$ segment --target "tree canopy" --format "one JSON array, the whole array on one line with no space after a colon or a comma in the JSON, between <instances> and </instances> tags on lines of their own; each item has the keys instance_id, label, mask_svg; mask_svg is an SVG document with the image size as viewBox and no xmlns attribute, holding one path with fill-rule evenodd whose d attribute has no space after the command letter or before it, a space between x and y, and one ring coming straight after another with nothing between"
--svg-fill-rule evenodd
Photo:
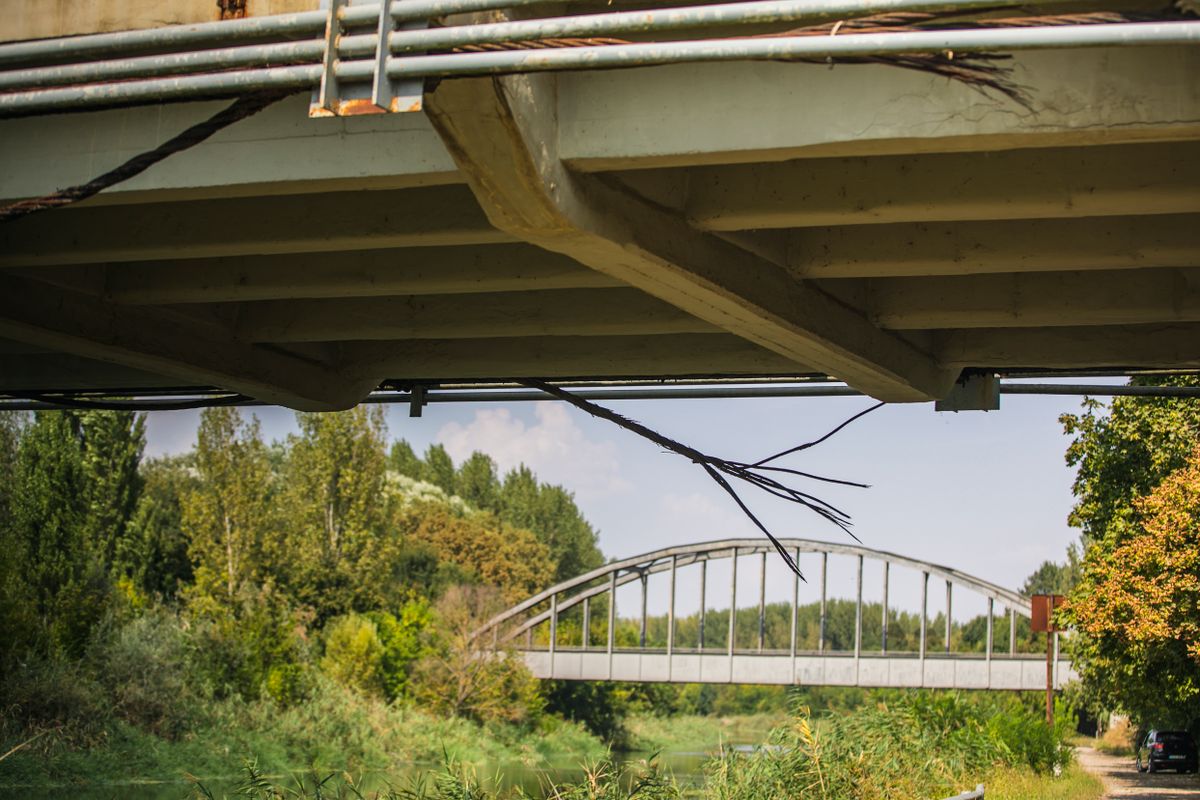
<instances>
[{"instance_id":1,"label":"tree canopy","mask_svg":"<svg viewBox=\"0 0 1200 800\"><path fill-rule=\"evenodd\" d=\"M1062 417L1065 431L1074 438L1067 452L1067 462L1078 470L1073 489L1078 500L1070 516L1071 524L1081 529L1083 552L1063 616L1077 631L1072 654L1089 696L1110 708L1127 712L1142 724L1187 724L1200 718L1200 653L1196 652L1200 614L1196 590L1200 553L1200 520L1198 446L1200 442L1200 404L1188 399L1118 397L1108 407L1089 399L1082 414ZM1134 378L1134 384L1200 385L1197 376Z\"/></svg>"}]
</instances>

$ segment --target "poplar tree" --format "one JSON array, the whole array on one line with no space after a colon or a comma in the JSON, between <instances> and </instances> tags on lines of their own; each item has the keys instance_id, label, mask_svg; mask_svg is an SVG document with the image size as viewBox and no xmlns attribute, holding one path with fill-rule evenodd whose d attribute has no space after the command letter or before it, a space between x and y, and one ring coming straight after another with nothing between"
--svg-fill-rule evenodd
<instances>
[{"instance_id":1,"label":"poplar tree","mask_svg":"<svg viewBox=\"0 0 1200 800\"><path fill-rule=\"evenodd\" d=\"M257 417L247 424L235 408L209 408L202 411L194 457L197 482L182 498L182 525L189 542L189 552L195 566L196 589L202 595L230 603L243 583L261 578L265 571L263 544L270 528L270 498L272 479L268 457Z\"/></svg>"},{"instance_id":2,"label":"poplar tree","mask_svg":"<svg viewBox=\"0 0 1200 800\"><path fill-rule=\"evenodd\" d=\"M353 609L358 586L369 579L368 561L379 554L380 537L386 537L387 510L383 488L387 464L385 417L382 408L361 406L341 413L297 413L300 434L289 438L282 509L287 556L279 561L296 598L317 609L320 618Z\"/></svg>"}]
</instances>

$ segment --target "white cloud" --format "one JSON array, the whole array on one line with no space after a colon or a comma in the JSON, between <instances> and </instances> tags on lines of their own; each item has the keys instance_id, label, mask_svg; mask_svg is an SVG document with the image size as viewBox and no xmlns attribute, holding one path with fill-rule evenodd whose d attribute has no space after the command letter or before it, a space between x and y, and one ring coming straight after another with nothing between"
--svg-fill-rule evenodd
<instances>
[{"instance_id":1,"label":"white cloud","mask_svg":"<svg viewBox=\"0 0 1200 800\"><path fill-rule=\"evenodd\" d=\"M451 422L440 429L437 437L457 464L477 450L491 455L502 473L523 463L533 469L541 481L560 484L584 498L598 498L629 491L631 485L621 474L616 445L612 441L590 441L562 406L554 404L536 404L536 424L528 425L505 408L478 410L469 424Z\"/></svg>"},{"instance_id":2,"label":"white cloud","mask_svg":"<svg viewBox=\"0 0 1200 800\"><path fill-rule=\"evenodd\" d=\"M731 500L714 484L712 494L696 492L684 493L666 493L660 497L657 510L660 517L660 525L674 534L681 543L750 536L759 533L745 516L741 514Z\"/></svg>"}]
</instances>

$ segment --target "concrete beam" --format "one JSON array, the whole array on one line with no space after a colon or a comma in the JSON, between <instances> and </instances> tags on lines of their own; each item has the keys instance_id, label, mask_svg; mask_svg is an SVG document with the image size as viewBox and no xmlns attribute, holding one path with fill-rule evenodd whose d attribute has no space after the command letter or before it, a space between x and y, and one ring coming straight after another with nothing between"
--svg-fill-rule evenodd
<instances>
[{"instance_id":1,"label":"concrete beam","mask_svg":"<svg viewBox=\"0 0 1200 800\"><path fill-rule=\"evenodd\" d=\"M68 354L41 353L37 354L0 354L0 391L65 391L127 389L138 390L181 387L181 381L142 370Z\"/></svg>"},{"instance_id":2,"label":"concrete beam","mask_svg":"<svg viewBox=\"0 0 1200 800\"><path fill-rule=\"evenodd\" d=\"M422 113L308 119L309 96L305 93L281 101L90 200L88 205L275 194L362 189L390 189L461 182L454 164ZM216 113L230 101L179 103L87 113L86 135L81 135L80 115L70 114L0 120L0 197L9 200L43 195L64 187L86 182ZM205 2L215 11L216 2Z\"/></svg>"},{"instance_id":3,"label":"concrete beam","mask_svg":"<svg viewBox=\"0 0 1200 800\"><path fill-rule=\"evenodd\" d=\"M12 267L331 251L378 248L483 244L512 241L512 237L493 229L465 187L445 186L426 189L194 201L133 207L111 206L70 208L32 215L0 226L0 267Z\"/></svg>"},{"instance_id":4,"label":"concrete beam","mask_svg":"<svg viewBox=\"0 0 1200 800\"><path fill-rule=\"evenodd\" d=\"M1200 72L1200 48L1181 46L1146 48L1097 48L1017 53L1010 62L1015 83L1025 87L1034 106L1031 112L1005 99L991 98L959 83L909 70L873 65L844 65L829 69L814 65L775 63L696 64L635 70L578 72L563 75L558 103L560 156L574 168L591 171L787 160L791 158L978 151L1200 139L1200 94L1192 77Z\"/></svg>"},{"instance_id":5,"label":"concrete beam","mask_svg":"<svg viewBox=\"0 0 1200 800\"><path fill-rule=\"evenodd\" d=\"M720 329L633 288L588 290L530 291L520 293L287 301L245 303L237 306L237 338L257 342L293 342L422 339L483 339L501 337L552 336L617 336L715 332Z\"/></svg>"},{"instance_id":6,"label":"concrete beam","mask_svg":"<svg viewBox=\"0 0 1200 800\"><path fill-rule=\"evenodd\" d=\"M790 268L800 278L827 278L965 275L981 273L1158 267L1190 267L1200 264L1200 214L1050 220L1021 220L990 222L929 223L801 229L792 233Z\"/></svg>"},{"instance_id":7,"label":"concrete beam","mask_svg":"<svg viewBox=\"0 0 1200 800\"><path fill-rule=\"evenodd\" d=\"M686 213L699 227L720 231L909 222L988 220L1186 213L1200 212L1200 141L1095 147L1038 149L976 154L961 153L867 158L799 159L792 162L697 168L688 175Z\"/></svg>"},{"instance_id":8,"label":"concrete beam","mask_svg":"<svg viewBox=\"0 0 1200 800\"><path fill-rule=\"evenodd\" d=\"M358 374L382 375L395 379L475 379L532 376L559 378L584 377L694 377L775 375L792 376L819 374L818 370L795 362L727 333L606 337L543 337L348 343L342 345L342 353Z\"/></svg>"},{"instance_id":9,"label":"concrete beam","mask_svg":"<svg viewBox=\"0 0 1200 800\"><path fill-rule=\"evenodd\" d=\"M0 276L0 336L79 356L175 379L181 385L217 386L265 401L305 410L330 410L350 407L361 400L379 382L366 377L349 377L341 371L269 348L243 345L223 335L217 326L204 324L167 311L121 307L20 277Z\"/></svg>"},{"instance_id":10,"label":"concrete beam","mask_svg":"<svg viewBox=\"0 0 1200 800\"><path fill-rule=\"evenodd\" d=\"M14 41L158 27L177 24L189 24L214 21L220 19L220 6L211 0L91 0L87 2L56 3L48 4L40 0L5 0L6 24L0 32L0 41ZM257 16L315 9L318 5L316 0L246 0L247 16Z\"/></svg>"},{"instance_id":11,"label":"concrete beam","mask_svg":"<svg viewBox=\"0 0 1200 800\"><path fill-rule=\"evenodd\" d=\"M871 317L883 327L893 329L1052 327L1200 321L1200 294L1192 286L1197 270L1147 269L1134 271L1066 272L985 275L953 277L870 279L866 289Z\"/></svg>"},{"instance_id":12,"label":"concrete beam","mask_svg":"<svg viewBox=\"0 0 1200 800\"><path fill-rule=\"evenodd\" d=\"M427 99L426 110L493 224L532 243L562 253L663 300L688 313L795 361L837 376L872 395L895 401L917 401L939 396L952 385L955 374L937 368L929 357L906 341L880 331L859 314L813 286L792 280L779 266L719 238L690 228L680 217L596 178L568 173L552 147L558 136L554 115L554 76L539 75L443 82Z\"/></svg>"},{"instance_id":13,"label":"concrete beam","mask_svg":"<svg viewBox=\"0 0 1200 800\"><path fill-rule=\"evenodd\" d=\"M942 363L964 367L1075 369L1128 367L1178 369L1200 367L1200 324L1154 324L1150 325L1120 325L1096 327L1065 327L1050 329L972 329L941 332L935 335L938 358Z\"/></svg>"},{"instance_id":14,"label":"concrete beam","mask_svg":"<svg viewBox=\"0 0 1200 800\"><path fill-rule=\"evenodd\" d=\"M98 288L112 301L124 304L165 304L235 302L243 301L510 292L530 290L605 288L621 286L617 280L584 267L562 255L521 243L483 247L451 247L366 250L339 252L141 262L108 265ZM35 268L43 280L68 280L73 272L91 267L65 267L61 268Z\"/></svg>"}]
</instances>

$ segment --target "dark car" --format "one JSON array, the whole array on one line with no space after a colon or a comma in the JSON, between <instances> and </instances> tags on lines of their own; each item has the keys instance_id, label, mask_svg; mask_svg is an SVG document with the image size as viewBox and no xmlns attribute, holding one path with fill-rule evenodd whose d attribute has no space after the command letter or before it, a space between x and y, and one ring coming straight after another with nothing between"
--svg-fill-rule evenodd
<instances>
[{"instance_id":1,"label":"dark car","mask_svg":"<svg viewBox=\"0 0 1200 800\"><path fill-rule=\"evenodd\" d=\"M1198 765L1197 745L1189 733L1182 731L1163 731L1151 730L1143 742L1138 746L1136 754L1137 767L1139 771L1156 772L1163 769L1171 769L1181 772L1196 772Z\"/></svg>"}]
</instances>

